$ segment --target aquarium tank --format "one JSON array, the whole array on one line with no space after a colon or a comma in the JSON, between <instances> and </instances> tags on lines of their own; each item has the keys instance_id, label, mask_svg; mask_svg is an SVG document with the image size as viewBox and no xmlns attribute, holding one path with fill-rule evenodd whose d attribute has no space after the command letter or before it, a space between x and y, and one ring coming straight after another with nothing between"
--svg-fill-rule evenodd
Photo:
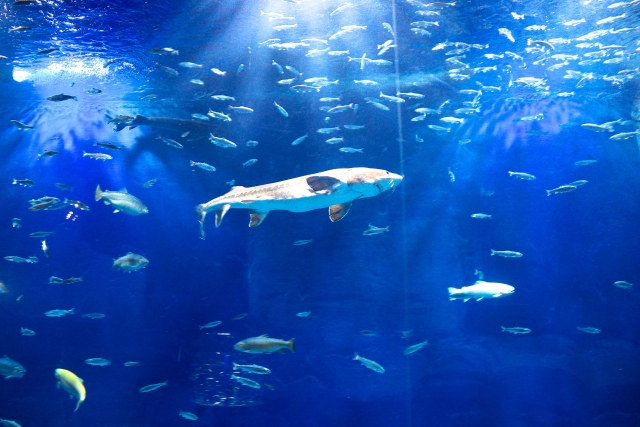
<instances>
[{"instance_id":1,"label":"aquarium tank","mask_svg":"<svg viewBox=\"0 0 640 427\"><path fill-rule=\"evenodd\" d=\"M155 0L5 0L0 4L0 377L0 427L150 427L173 426L278 427L639 427L640 413L640 0Z\"/></svg>"}]
</instances>

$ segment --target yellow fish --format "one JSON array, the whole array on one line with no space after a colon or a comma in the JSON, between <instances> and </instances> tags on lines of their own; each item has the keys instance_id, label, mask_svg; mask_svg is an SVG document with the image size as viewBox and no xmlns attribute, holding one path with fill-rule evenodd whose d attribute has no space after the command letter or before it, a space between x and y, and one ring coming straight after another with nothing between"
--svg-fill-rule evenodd
<instances>
[{"instance_id":1,"label":"yellow fish","mask_svg":"<svg viewBox=\"0 0 640 427\"><path fill-rule=\"evenodd\" d=\"M63 369L56 369L55 372L56 379L58 380L57 386L58 388L62 387L66 391L73 397L77 398L78 400L76 407L74 411L75 412L86 398L86 390L83 384L83 380L70 371Z\"/></svg>"}]
</instances>

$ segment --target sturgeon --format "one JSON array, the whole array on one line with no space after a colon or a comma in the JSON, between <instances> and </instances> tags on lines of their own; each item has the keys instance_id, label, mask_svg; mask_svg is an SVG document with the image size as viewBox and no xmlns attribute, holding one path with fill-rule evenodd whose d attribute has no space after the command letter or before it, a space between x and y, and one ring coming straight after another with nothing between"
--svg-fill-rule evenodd
<instances>
[{"instance_id":1,"label":"sturgeon","mask_svg":"<svg viewBox=\"0 0 640 427\"><path fill-rule=\"evenodd\" d=\"M350 168L334 169L314 174L307 175L278 182L251 187L234 186L229 192L208 202L198 205L196 211L200 225L200 236L204 241L205 235L204 228L206 216L209 212L215 212L215 221L216 227L220 226L224 216L230 208L249 209L250 217L249 227L259 226L271 210L285 210L293 212L304 212L328 207L330 220L335 222L341 219L348 213L353 201L357 199L376 196L387 190L392 189L402 181L403 177L384 170L359 167Z\"/></svg>"}]
</instances>

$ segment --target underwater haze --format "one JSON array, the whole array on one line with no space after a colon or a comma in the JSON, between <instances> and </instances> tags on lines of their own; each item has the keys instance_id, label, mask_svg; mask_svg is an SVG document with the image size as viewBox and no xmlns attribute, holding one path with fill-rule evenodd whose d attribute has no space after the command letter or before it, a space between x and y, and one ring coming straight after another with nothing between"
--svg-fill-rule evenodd
<instances>
[{"instance_id":1,"label":"underwater haze","mask_svg":"<svg viewBox=\"0 0 640 427\"><path fill-rule=\"evenodd\" d=\"M0 327L0 424L12 427L121 426L489 427L640 427L640 90L640 0L475 1L361 0L182 0L135 1L11 0L1 2L0 19Z\"/></svg>"}]
</instances>

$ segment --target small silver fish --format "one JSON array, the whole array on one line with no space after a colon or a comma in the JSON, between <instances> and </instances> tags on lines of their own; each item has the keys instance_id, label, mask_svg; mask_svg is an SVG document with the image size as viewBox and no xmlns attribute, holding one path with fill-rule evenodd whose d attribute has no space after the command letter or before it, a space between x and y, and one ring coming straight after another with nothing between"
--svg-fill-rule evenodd
<instances>
[{"instance_id":1,"label":"small silver fish","mask_svg":"<svg viewBox=\"0 0 640 427\"><path fill-rule=\"evenodd\" d=\"M275 101L274 100L274 104L278 110L284 117L288 117L289 115L287 111Z\"/></svg>"},{"instance_id":2,"label":"small silver fish","mask_svg":"<svg viewBox=\"0 0 640 427\"><path fill-rule=\"evenodd\" d=\"M404 355L408 355L416 352L425 346L429 344L428 341L424 341L424 342L413 345L406 348L403 353Z\"/></svg>"},{"instance_id":3,"label":"small silver fish","mask_svg":"<svg viewBox=\"0 0 640 427\"><path fill-rule=\"evenodd\" d=\"M139 392L144 393L144 392L148 392L156 390L164 386L168 386L168 381L166 381L162 383L153 384L146 386L143 387L139 389Z\"/></svg>"},{"instance_id":4,"label":"small silver fish","mask_svg":"<svg viewBox=\"0 0 640 427\"><path fill-rule=\"evenodd\" d=\"M179 416L189 420L198 420L198 416L190 412L180 411L179 412Z\"/></svg>"},{"instance_id":5,"label":"small silver fish","mask_svg":"<svg viewBox=\"0 0 640 427\"><path fill-rule=\"evenodd\" d=\"M200 330L204 329L211 328L215 327L221 324L223 322L221 321L213 321L205 325L201 326L199 326Z\"/></svg>"},{"instance_id":6,"label":"small silver fish","mask_svg":"<svg viewBox=\"0 0 640 427\"><path fill-rule=\"evenodd\" d=\"M155 178L149 180L142 185L144 189L145 188L149 188L153 186L158 180Z\"/></svg>"},{"instance_id":7,"label":"small silver fish","mask_svg":"<svg viewBox=\"0 0 640 427\"><path fill-rule=\"evenodd\" d=\"M21 335L26 336L35 336L36 334L34 331L26 328L21 328Z\"/></svg>"},{"instance_id":8,"label":"small silver fish","mask_svg":"<svg viewBox=\"0 0 640 427\"><path fill-rule=\"evenodd\" d=\"M601 332L601 330L597 328L591 327L577 327L577 329L583 332L591 334L597 334Z\"/></svg>"},{"instance_id":9,"label":"small silver fish","mask_svg":"<svg viewBox=\"0 0 640 427\"><path fill-rule=\"evenodd\" d=\"M271 370L265 367L258 365L253 364L251 365L240 365L234 362L233 365L233 369L236 370L241 370L247 372L258 374L267 374L271 373Z\"/></svg>"},{"instance_id":10,"label":"small silver fish","mask_svg":"<svg viewBox=\"0 0 640 427\"><path fill-rule=\"evenodd\" d=\"M633 284L626 281L617 281L613 283L616 286L625 289L630 289L633 285Z\"/></svg>"},{"instance_id":11,"label":"small silver fish","mask_svg":"<svg viewBox=\"0 0 640 427\"><path fill-rule=\"evenodd\" d=\"M520 179L527 180L535 180L536 178L535 176L527 173L519 172L515 172L509 171L509 176L512 176Z\"/></svg>"},{"instance_id":12,"label":"small silver fish","mask_svg":"<svg viewBox=\"0 0 640 427\"><path fill-rule=\"evenodd\" d=\"M216 169L215 167L206 163L190 161L190 166L193 167L198 167L206 171L214 172Z\"/></svg>"},{"instance_id":13,"label":"small silver fish","mask_svg":"<svg viewBox=\"0 0 640 427\"><path fill-rule=\"evenodd\" d=\"M291 144L293 146L297 145L304 141L304 140L308 138L308 133L294 140Z\"/></svg>"},{"instance_id":14,"label":"small silver fish","mask_svg":"<svg viewBox=\"0 0 640 427\"><path fill-rule=\"evenodd\" d=\"M258 160L256 159L250 159L248 160L242 164L243 167L247 167L252 165L256 163L257 163Z\"/></svg>"},{"instance_id":15,"label":"small silver fish","mask_svg":"<svg viewBox=\"0 0 640 427\"><path fill-rule=\"evenodd\" d=\"M389 226L383 228L377 227L371 224L368 224L369 228L361 233L366 236L380 234L385 232L389 232Z\"/></svg>"},{"instance_id":16,"label":"small silver fish","mask_svg":"<svg viewBox=\"0 0 640 427\"><path fill-rule=\"evenodd\" d=\"M531 332L531 329L527 328L519 327L505 327L501 326L502 333L503 332L508 332L514 334L527 334Z\"/></svg>"},{"instance_id":17,"label":"small silver fish","mask_svg":"<svg viewBox=\"0 0 640 427\"><path fill-rule=\"evenodd\" d=\"M364 358L355 353L354 359L352 360L357 360L361 362L364 366L376 372L380 373L384 373L386 371L385 370L382 366L375 362L369 359Z\"/></svg>"},{"instance_id":18,"label":"small silver fish","mask_svg":"<svg viewBox=\"0 0 640 427\"><path fill-rule=\"evenodd\" d=\"M257 382L250 379L245 378L236 376L237 375L231 375L230 379L234 379L240 383L246 386L257 389L261 388L260 384Z\"/></svg>"},{"instance_id":19,"label":"small silver fish","mask_svg":"<svg viewBox=\"0 0 640 427\"><path fill-rule=\"evenodd\" d=\"M518 252L512 251L498 251L491 249L491 255L497 255L502 257L511 258L518 258L523 257L523 254Z\"/></svg>"},{"instance_id":20,"label":"small silver fish","mask_svg":"<svg viewBox=\"0 0 640 427\"><path fill-rule=\"evenodd\" d=\"M293 245L297 246L309 244L313 242L313 239L308 239L304 240L298 240L293 243Z\"/></svg>"},{"instance_id":21,"label":"small silver fish","mask_svg":"<svg viewBox=\"0 0 640 427\"><path fill-rule=\"evenodd\" d=\"M107 359L101 358L91 358L85 360L85 363L94 366L107 366L111 364L111 361Z\"/></svg>"}]
</instances>

